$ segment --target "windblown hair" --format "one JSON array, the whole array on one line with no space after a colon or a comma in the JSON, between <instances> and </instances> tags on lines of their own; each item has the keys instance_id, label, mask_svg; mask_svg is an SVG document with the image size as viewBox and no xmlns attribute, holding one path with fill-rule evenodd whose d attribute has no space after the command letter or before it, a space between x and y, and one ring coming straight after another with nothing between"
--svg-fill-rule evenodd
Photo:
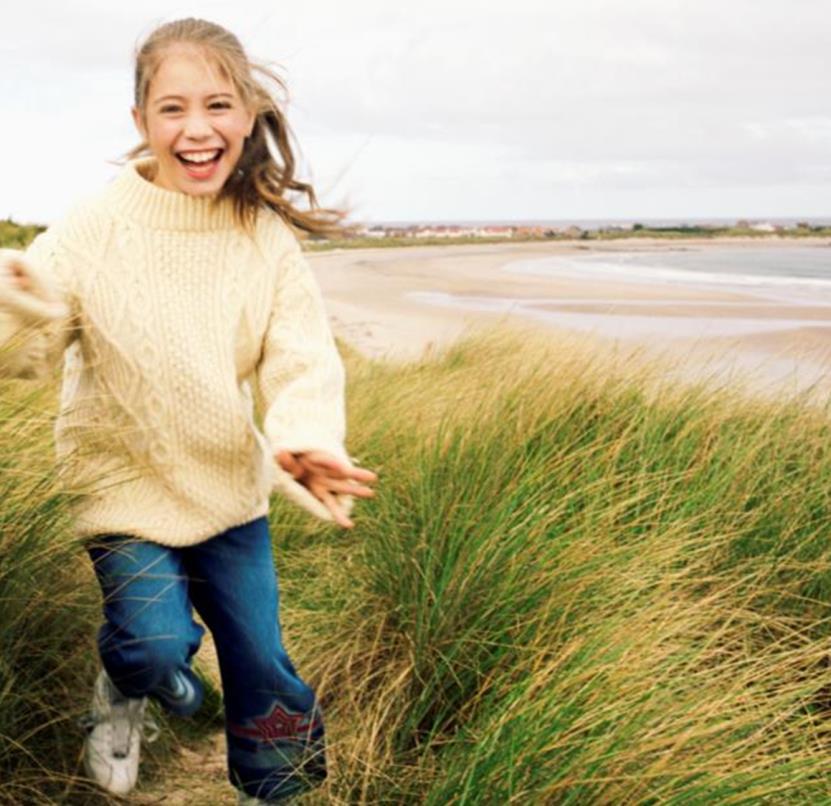
<instances>
[{"instance_id":1,"label":"windblown hair","mask_svg":"<svg viewBox=\"0 0 831 806\"><path fill-rule=\"evenodd\" d=\"M184 45L204 54L235 87L243 103L257 114L251 136L245 139L242 153L235 167L216 197L216 204L231 198L235 215L241 226L251 229L261 208L266 207L276 212L291 226L311 234L332 235L343 232L344 211L319 207L312 185L295 178L296 160L290 142L290 132L286 118L275 93L287 94L285 83L277 74L265 66L251 61L236 36L217 24L197 18L186 18L164 24L154 30L137 49L135 56L134 103L145 116L148 88L170 47ZM130 160L150 153L148 143L144 141L124 155ZM307 197L310 210L301 210L293 203L292 197ZM275 92L253 77L255 72L276 86ZM274 147L280 155L278 160L273 152Z\"/></svg>"}]
</instances>

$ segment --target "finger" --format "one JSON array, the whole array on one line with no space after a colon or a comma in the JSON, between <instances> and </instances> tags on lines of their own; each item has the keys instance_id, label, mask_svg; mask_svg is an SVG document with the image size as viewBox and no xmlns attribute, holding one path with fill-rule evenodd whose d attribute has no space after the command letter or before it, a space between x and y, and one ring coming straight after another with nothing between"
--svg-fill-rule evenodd
<instances>
[{"instance_id":1,"label":"finger","mask_svg":"<svg viewBox=\"0 0 831 806\"><path fill-rule=\"evenodd\" d=\"M374 497L375 491L368 487L360 485L348 480L340 480L325 476L316 475L310 477L310 484L313 483L323 488L334 492L357 496L365 498Z\"/></svg>"},{"instance_id":2,"label":"finger","mask_svg":"<svg viewBox=\"0 0 831 806\"><path fill-rule=\"evenodd\" d=\"M349 477L360 482L373 482L377 481L378 477L376 473L368 469L351 466L349 470Z\"/></svg>"},{"instance_id":3,"label":"finger","mask_svg":"<svg viewBox=\"0 0 831 806\"><path fill-rule=\"evenodd\" d=\"M283 451L275 453L275 457L280 467L290 473L295 464L295 459L289 452Z\"/></svg>"},{"instance_id":4,"label":"finger","mask_svg":"<svg viewBox=\"0 0 831 806\"><path fill-rule=\"evenodd\" d=\"M351 528L355 525L346 515L338 503L333 494L324 489L318 489L317 495L332 514L336 523L345 528Z\"/></svg>"},{"instance_id":5,"label":"finger","mask_svg":"<svg viewBox=\"0 0 831 806\"><path fill-rule=\"evenodd\" d=\"M341 460L339 460L330 454L322 451L308 451L297 455L301 462L314 468L324 468L338 477L344 477L350 469L349 465Z\"/></svg>"},{"instance_id":6,"label":"finger","mask_svg":"<svg viewBox=\"0 0 831 806\"><path fill-rule=\"evenodd\" d=\"M304 476L305 470L303 466L292 453L286 451L282 451L277 454L277 460L283 470L290 473L296 480Z\"/></svg>"},{"instance_id":7,"label":"finger","mask_svg":"<svg viewBox=\"0 0 831 806\"><path fill-rule=\"evenodd\" d=\"M360 485L354 482L348 482L344 490L338 489L337 492L342 492L349 495L357 496L363 498L370 498L374 497L376 493L374 489L363 485Z\"/></svg>"},{"instance_id":8,"label":"finger","mask_svg":"<svg viewBox=\"0 0 831 806\"><path fill-rule=\"evenodd\" d=\"M343 461L339 461L329 454L318 451L311 451L300 454L300 461L310 465L315 472L319 472L319 468L329 470L337 478L351 478L360 482L372 482L377 481L378 477L376 473L367 469L356 467Z\"/></svg>"}]
</instances>

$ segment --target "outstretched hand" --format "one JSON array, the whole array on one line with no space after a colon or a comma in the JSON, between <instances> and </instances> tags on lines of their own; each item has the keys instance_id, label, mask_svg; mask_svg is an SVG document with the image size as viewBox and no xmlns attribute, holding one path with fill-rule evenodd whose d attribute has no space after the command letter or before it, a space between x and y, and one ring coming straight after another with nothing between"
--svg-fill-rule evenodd
<instances>
[{"instance_id":1,"label":"outstretched hand","mask_svg":"<svg viewBox=\"0 0 831 806\"><path fill-rule=\"evenodd\" d=\"M10 308L16 313L34 321L58 319L68 315L69 311L51 281L40 271L18 250L0 248L0 301L4 308Z\"/></svg>"},{"instance_id":2,"label":"outstretched hand","mask_svg":"<svg viewBox=\"0 0 831 806\"><path fill-rule=\"evenodd\" d=\"M26 292L34 292L34 284L28 272L25 262L20 258L16 256L3 259L0 259L0 274L7 277L13 287Z\"/></svg>"},{"instance_id":3,"label":"outstretched hand","mask_svg":"<svg viewBox=\"0 0 831 806\"><path fill-rule=\"evenodd\" d=\"M283 451L276 453L276 459L282 469L291 474L295 480L302 484L329 509L336 523L345 528L352 528L354 524L339 505L335 494L345 494L366 498L375 496L374 490L367 485L377 481L377 474L372 471L355 467L349 463L327 452L315 450L298 453Z\"/></svg>"}]
</instances>

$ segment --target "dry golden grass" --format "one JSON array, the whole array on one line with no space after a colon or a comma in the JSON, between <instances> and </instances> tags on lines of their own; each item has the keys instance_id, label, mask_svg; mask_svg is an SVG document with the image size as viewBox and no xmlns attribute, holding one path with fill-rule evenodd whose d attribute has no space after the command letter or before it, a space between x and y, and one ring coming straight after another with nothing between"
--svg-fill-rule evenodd
<instances>
[{"instance_id":1,"label":"dry golden grass","mask_svg":"<svg viewBox=\"0 0 831 806\"><path fill-rule=\"evenodd\" d=\"M765 401L722 390L665 382L666 372L640 355L604 352L579 337L554 341L525 332L502 331L472 337L446 351L402 366L367 361L348 351L350 452L380 475L376 499L357 503L356 529L348 533L315 523L276 499L271 515L280 581L283 631L290 656L321 699L327 728L330 778L297 802L311 804L670 803L831 802L829 767L831 559L827 538L831 508L831 466L828 413L795 400ZM235 802L225 778L221 723L211 715L193 727L172 722L164 745L151 749L135 803L219 804ZM11 405L5 436L18 469L11 523L54 523L53 536L66 528L36 480L49 471L37 439L20 455L21 408ZM88 676L88 663L80 651L68 665L76 677ZM55 778L73 773L67 752L56 755ZM52 544L32 544L33 575ZM88 793L69 786L63 802L87 802ZM206 646L199 659L207 678L216 673ZM52 612L43 594L26 605ZM5 654L3 662L15 669L16 655ZM69 591L77 568L63 576ZM30 487L24 471L37 465ZM78 630L92 630L93 615Z\"/></svg>"}]
</instances>

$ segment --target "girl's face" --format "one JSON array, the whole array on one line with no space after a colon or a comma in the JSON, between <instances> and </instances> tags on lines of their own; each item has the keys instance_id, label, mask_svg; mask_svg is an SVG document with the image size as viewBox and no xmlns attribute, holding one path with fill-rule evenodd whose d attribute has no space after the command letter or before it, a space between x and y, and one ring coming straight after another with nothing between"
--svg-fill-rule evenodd
<instances>
[{"instance_id":1,"label":"girl's face","mask_svg":"<svg viewBox=\"0 0 831 806\"><path fill-rule=\"evenodd\" d=\"M233 84L223 76L199 50L176 47L170 49L163 59L148 88L144 112L134 107L132 113L136 126L158 161L158 170L152 182L163 188L196 196L210 196L218 192L234 169L242 153L244 139L251 134L255 120L255 114L245 107Z\"/></svg>"}]
</instances>

